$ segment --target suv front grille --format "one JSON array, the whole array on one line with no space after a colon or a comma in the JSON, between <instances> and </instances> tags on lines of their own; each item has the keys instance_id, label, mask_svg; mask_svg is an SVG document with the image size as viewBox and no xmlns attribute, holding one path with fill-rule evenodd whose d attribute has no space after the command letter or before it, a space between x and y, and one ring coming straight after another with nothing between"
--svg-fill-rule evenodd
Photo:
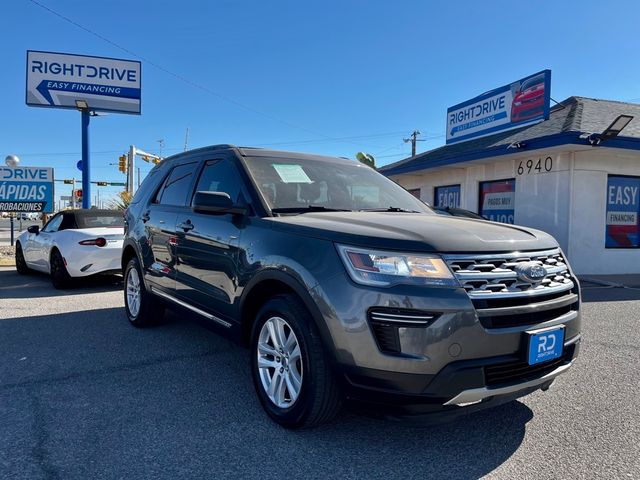
<instances>
[{"instance_id":1,"label":"suv front grille","mask_svg":"<svg viewBox=\"0 0 640 480\"><path fill-rule=\"evenodd\" d=\"M481 299L508 297L519 295L543 294L572 289L573 284L569 271L562 254L558 248L550 251L487 255L451 255L445 256L445 260L462 286L472 299ZM521 278L516 271L516 265L524 262L532 262L543 266L547 271L547 275L542 280L534 282Z\"/></svg>"},{"instance_id":2,"label":"suv front grille","mask_svg":"<svg viewBox=\"0 0 640 480\"><path fill-rule=\"evenodd\" d=\"M474 255L445 255L445 260L472 301L482 325L489 329L527 326L546 322L578 310L579 304L577 288L562 253L558 248L553 250L536 252L517 252L506 254ZM518 273L517 266L525 262L545 267L546 275L538 281L531 281Z\"/></svg>"}]
</instances>

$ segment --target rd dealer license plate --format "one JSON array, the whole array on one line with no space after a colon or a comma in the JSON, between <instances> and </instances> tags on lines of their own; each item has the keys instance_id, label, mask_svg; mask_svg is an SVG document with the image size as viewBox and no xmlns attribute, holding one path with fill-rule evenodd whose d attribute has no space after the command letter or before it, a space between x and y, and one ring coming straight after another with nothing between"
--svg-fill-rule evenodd
<instances>
[{"instance_id":1,"label":"rd dealer license plate","mask_svg":"<svg viewBox=\"0 0 640 480\"><path fill-rule=\"evenodd\" d=\"M527 332L529 336L528 347L528 364L532 365L552 360L561 357L563 352L564 334L564 326L547 329Z\"/></svg>"}]
</instances>

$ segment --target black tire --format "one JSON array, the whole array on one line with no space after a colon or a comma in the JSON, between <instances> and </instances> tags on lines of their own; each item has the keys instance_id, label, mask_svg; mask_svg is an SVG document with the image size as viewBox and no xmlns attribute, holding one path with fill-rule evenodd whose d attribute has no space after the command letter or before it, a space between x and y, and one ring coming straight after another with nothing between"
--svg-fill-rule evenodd
<instances>
[{"instance_id":1,"label":"black tire","mask_svg":"<svg viewBox=\"0 0 640 480\"><path fill-rule=\"evenodd\" d=\"M16 269L19 274L24 275L28 274L30 271L26 263L21 245L18 241L15 248L15 255Z\"/></svg>"},{"instance_id":2,"label":"black tire","mask_svg":"<svg viewBox=\"0 0 640 480\"><path fill-rule=\"evenodd\" d=\"M50 272L53 285L55 289L65 289L71 287L72 279L68 272L62 256L59 250L54 249L50 258Z\"/></svg>"},{"instance_id":3,"label":"black tire","mask_svg":"<svg viewBox=\"0 0 640 480\"><path fill-rule=\"evenodd\" d=\"M135 256L128 263L125 269L124 278L124 293L125 311L130 324L136 327L147 327L159 323L163 317L165 309L160 300L148 291L145 287L141 268L138 260ZM129 281L133 276L137 276L139 288L139 304L137 309L130 303L128 293Z\"/></svg>"},{"instance_id":4,"label":"black tire","mask_svg":"<svg viewBox=\"0 0 640 480\"><path fill-rule=\"evenodd\" d=\"M252 329L250 352L252 378L257 394L264 409L275 422L289 429L311 428L330 421L339 413L342 403L342 396L318 331L311 315L298 297L292 294L281 294L268 301L260 310ZM258 346L261 329L266 322L276 316L285 320L298 342L302 364L301 386L297 399L287 408L278 407L269 397L263 386L258 365Z\"/></svg>"}]
</instances>

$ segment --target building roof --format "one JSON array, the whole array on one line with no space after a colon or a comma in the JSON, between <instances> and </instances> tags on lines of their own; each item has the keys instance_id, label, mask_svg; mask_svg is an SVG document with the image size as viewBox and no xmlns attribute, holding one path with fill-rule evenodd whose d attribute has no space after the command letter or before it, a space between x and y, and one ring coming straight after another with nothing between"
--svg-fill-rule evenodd
<instances>
[{"instance_id":1,"label":"building roof","mask_svg":"<svg viewBox=\"0 0 640 480\"><path fill-rule=\"evenodd\" d=\"M476 139L440 147L379 168L380 172L386 175L393 175L490 157L515 153L514 149L508 149L509 145L519 142L524 144L525 151L566 144L587 144L587 140L578 138L584 133L602 133L621 113L635 116L618 137L607 141L606 146L640 149L640 104L572 96L551 108L548 120L529 126Z\"/></svg>"}]
</instances>

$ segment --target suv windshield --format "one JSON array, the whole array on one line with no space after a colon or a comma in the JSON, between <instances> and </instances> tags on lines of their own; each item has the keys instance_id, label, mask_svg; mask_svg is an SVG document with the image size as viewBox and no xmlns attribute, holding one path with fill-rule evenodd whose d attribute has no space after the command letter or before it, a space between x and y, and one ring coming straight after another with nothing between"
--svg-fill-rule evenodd
<instances>
[{"instance_id":1,"label":"suv windshield","mask_svg":"<svg viewBox=\"0 0 640 480\"><path fill-rule=\"evenodd\" d=\"M323 159L247 157L246 162L250 174L271 210L277 213L294 213L298 211L349 211L353 210L408 211L432 213L428 207L401 187L372 169L354 161L353 164Z\"/></svg>"}]
</instances>

